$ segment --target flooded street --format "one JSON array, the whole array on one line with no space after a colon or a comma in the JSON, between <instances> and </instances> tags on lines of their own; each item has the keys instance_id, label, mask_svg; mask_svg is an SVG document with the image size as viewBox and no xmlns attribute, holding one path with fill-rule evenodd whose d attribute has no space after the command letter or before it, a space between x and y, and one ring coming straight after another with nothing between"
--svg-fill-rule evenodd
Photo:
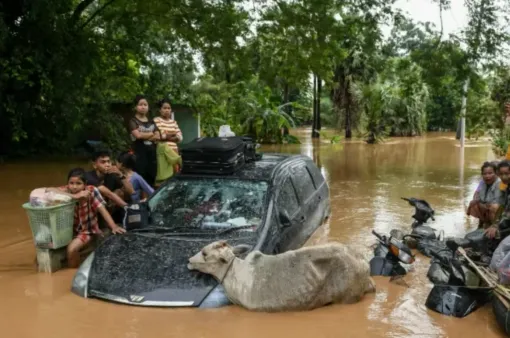
<instances>
[{"instance_id":1,"label":"flooded street","mask_svg":"<svg viewBox=\"0 0 510 338\"><path fill-rule=\"evenodd\" d=\"M423 305L432 285L426 277L428 258L418 255L414 270L404 278L409 287L389 283L387 278L376 278L377 293L366 296L362 302L352 305L334 305L308 312L270 314L249 312L235 305L215 310L142 308L80 298L69 291L74 270L62 270L52 275L35 273L35 253L27 217L21 205L27 201L31 190L37 187L64 185L68 169L80 165L88 167L87 163L43 163L26 161L0 165L0 304L0 322L4 332L3 337L93 337L97 338L180 337L241 337L245 338L278 337L412 337L503 337L489 304L463 319L445 317L429 310ZM303 145L263 146L262 151L269 152L278 151L304 154L311 157L320 167L330 186L332 215L329 226L329 238L345 243L359 243L367 248L375 242L371 229L387 234L392 228L409 229L412 222L413 209L400 197L415 197L427 200L436 211L436 221L430 224L437 229L443 229L446 235L463 235L477 225L465 216L465 210L480 178L479 169L483 161L495 158L487 141L467 142L463 155L452 133L430 134L424 137L388 139L386 143L374 146L358 142L335 144L312 142L303 131Z\"/></svg>"}]
</instances>

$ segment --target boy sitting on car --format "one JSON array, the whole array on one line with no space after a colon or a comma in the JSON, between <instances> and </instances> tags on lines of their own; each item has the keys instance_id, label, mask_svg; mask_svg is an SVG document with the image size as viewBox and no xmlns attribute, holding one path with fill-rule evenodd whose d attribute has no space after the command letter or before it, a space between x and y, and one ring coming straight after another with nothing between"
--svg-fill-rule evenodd
<instances>
[{"instance_id":1,"label":"boy sitting on car","mask_svg":"<svg viewBox=\"0 0 510 338\"><path fill-rule=\"evenodd\" d=\"M112 165L109 152L105 151L99 151L94 153L92 160L93 170L87 172L86 177L88 184L97 187L101 194L107 200L107 207L116 223L121 223L123 216L124 207L128 205L127 201L134 192L132 185L127 177L123 175L119 169L116 166Z\"/></svg>"}]
</instances>

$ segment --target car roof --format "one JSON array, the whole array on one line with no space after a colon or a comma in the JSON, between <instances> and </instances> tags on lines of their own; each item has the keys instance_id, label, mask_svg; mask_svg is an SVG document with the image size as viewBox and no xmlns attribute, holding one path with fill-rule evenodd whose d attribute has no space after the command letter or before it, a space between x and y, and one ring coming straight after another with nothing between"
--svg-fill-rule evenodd
<instances>
[{"instance_id":1,"label":"car roof","mask_svg":"<svg viewBox=\"0 0 510 338\"><path fill-rule=\"evenodd\" d=\"M302 155L297 155L277 153L264 153L261 159L256 161L245 164L241 169L230 175L216 175L206 174L202 175L198 174L179 174L179 178L192 177L203 177L226 178L244 179L264 181L270 182L273 178L273 176L277 168L283 164L292 162L299 159L305 160L310 159Z\"/></svg>"}]
</instances>

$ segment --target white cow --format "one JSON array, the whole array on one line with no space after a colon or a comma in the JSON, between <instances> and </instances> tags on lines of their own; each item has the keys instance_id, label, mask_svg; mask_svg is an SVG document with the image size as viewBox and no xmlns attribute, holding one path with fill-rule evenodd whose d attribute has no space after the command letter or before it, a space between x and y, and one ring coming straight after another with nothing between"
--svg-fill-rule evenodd
<instances>
[{"instance_id":1,"label":"white cow","mask_svg":"<svg viewBox=\"0 0 510 338\"><path fill-rule=\"evenodd\" d=\"M247 252L251 247L244 245L232 247L225 241L217 241L206 246L194 256L189 259L188 269L200 271L214 276L223 286L230 301L251 310L269 312L291 310L310 310L331 303L353 303L359 301L365 293L375 292L375 285L370 275L369 266L366 260L360 257L359 251L355 250L351 253L349 248L339 243L329 243L321 245L306 247L276 255L266 255L257 250L248 254L244 260L236 257Z\"/></svg>"}]
</instances>

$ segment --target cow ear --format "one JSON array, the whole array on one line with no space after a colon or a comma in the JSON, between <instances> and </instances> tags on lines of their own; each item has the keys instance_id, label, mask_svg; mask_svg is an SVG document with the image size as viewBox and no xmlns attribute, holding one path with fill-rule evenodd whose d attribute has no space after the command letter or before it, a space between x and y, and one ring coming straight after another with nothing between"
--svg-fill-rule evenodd
<instances>
[{"instance_id":1,"label":"cow ear","mask_svg":"<svg viewBox=\"0 0 510 338\"><path fill-rule=\"evenodd\" d=\"M232 250L235 256L239 256L251 250L252 248L252 246L251 245L241 244L236 246L232 248Z\"/></svg>"},{"instance_id":2,"label":"cow ear","mask_svg":"<svg viewBox=\"0 0 510 338\"><path fill-rule=\"evenodd\" d=\"M228 246L228 244L225 240L222 240L218 241L215 247L217 249L223 248Z\"/></svg>"}]
</instances>

